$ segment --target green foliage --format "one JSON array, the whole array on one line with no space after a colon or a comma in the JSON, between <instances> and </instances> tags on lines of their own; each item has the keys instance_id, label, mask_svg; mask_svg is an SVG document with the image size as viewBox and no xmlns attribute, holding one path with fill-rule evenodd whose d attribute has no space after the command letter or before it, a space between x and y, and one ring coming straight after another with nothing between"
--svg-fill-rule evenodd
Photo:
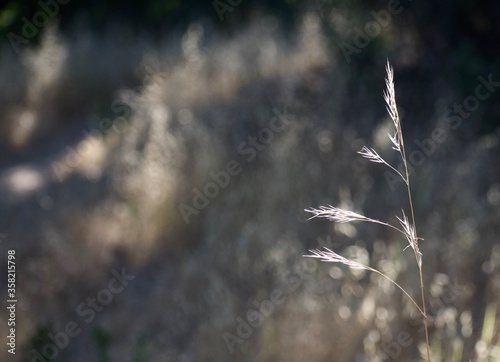
<instances>
[{"instance_id":1,"label":"green foliage","mask_svg":"<svg viewBox=\"0 0 500 362\"><path fill-rule=\"evenodd\" d=\"M142 335L138 337L138 338L135 345L133 355L131 361L132 362L146 362L148 361L147 356L147 341L145 336Z\"/></svg>"},{"instance_id":2,"label":"green foliage","mask_svg":"<svg viewBox=\"0 0 500 362\"><path fill-rule=\"evenodd\" d=\"M96 344L98 351L98 362L109 362L112 360L109 358L108 351L110 346L111 340L111 336L106 330L101 327L94 327L92 331L92 335L93 339Z\"/></svg>"},{"instance_id":3,"label":"green foliage","mask_svg":"<svg viewBox=\"0 0 500 362\"><path fill-rule=\"evenodd\" d=\"M23 351L24 361L31 361L31 353L32 349L40 351L47 343L51 343L48 337L48 333L50 333L52 329L47 326L38 326L37 330L32 337L29 343L26 344L26 349Z\"/></svg>"},{"instance_id":4,"label":"green foliage","mask_svg":"<svg viewBox=\"0 0 500 362\"><path fill-rule=\"evenodd\" d=\"M36 331L29 342L26 345L22 352L22 360L28 362L33 360L34 356L32 351L34 350L40 354L42 354L44 349L47 345L52 345L55 343L49 338L49 334L55 334L54 330L51 326L45 325L39 325ZM65 360L63 355L64 351L58 350L58 355L50 361L56 362Z\"/></svg>"}]
</instances>

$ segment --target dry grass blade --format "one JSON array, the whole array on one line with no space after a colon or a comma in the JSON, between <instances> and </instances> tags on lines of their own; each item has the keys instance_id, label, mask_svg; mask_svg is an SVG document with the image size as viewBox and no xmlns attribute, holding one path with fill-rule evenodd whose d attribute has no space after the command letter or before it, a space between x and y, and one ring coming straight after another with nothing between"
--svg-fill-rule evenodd
<instances>
[{"instance_id":1,"label":"dry grass blade","mask_svg":"<svg viewBox=\"0 0 500 362\"><path fill-rule=\"evenodd\" d=\"M400 218L396 216L402 226L405 233L405 235L409 243L408 247L411 247L414 251L416 255L419 266L421 266L422 261L421 260L421 255L422 255L419 250L418 243L418 239L420 239L416 236L416 232L414 227L410 222L403 210L402 211L403 215L403 219Z\"/></svg>"},{"instance_id":2,"label":"dry grass blade","mask_svg":"<svg viewBox=\"0 0 500 362\"><path fill-rule=\"evenodd\" d=\"M369 148L365 146L364 145L360 152L359 150L357 153L368 159L372 162L379 163L383 163L397 173L403 180L406 184L408 183L407 179L395 168L383 159L373 148ZM392 139L390 135L388 136Z\"/></svg>"},{"instance_id":3,"label":"dry grass blade","mask_svg":"<svg viewBox=\"0 0 500 362\"><path fill-rule=\"evenodd\" d=\"M385 162L382 158L373 148L369 148L365 146L364 145L361 151L358 151L358 154L362 155L363 157L368 159L373 162L378 163L385 163Z\"/></svg>"},{"instance_id":4,"label":"dry grass blade","mask_svg":"<svg viewBox=\"0 0 500 362\"><path fill-rule=\"evenodd\" d=\"M393 144L393 149L401 153L402 153L401 147L402 139L401 126L398 112L396 103L394 81L393 74L393 70L389 62L387 62L386 69L387 73L387 77L385 81L387 89L384 92L384 99L386 103L386 108L392 120L396 130L394 135L388 134L389 138Z\"/></svg>"},{"instance_id":5,"label":"dry grass blade","mask_svg":"<svg viewBox=\"0 0 500 362\"><path fill-rule=\"evenodd\" d=\"M386 102L386 106L387 110L394 124L396 129L399 129L400 125L399 115L397 109L395 97L395 91L393 75L393 71L392 67L389 62L387 62L386 69L387 73L387 77L385 81L387 89L384 92L384 99Z\"/></svg>"},{"instance_id":6,"label":"dry grass blade","mask_svg":"<svg viewBox=\"0 0 500 362\"><path fill-rule=\"evenodd\" d=\"M365 270L373 272L385 278L401 290L410 300L416 307L422 315L425 315L423 311L412 297L396 282L385 274L375 269L361 263L346 258L340 255L325 247L324 246L324 251L317 249L308 250L312 255L304 255L304 257L320 259L321 261L326 262L338 263L343 264L351 268L356 269Z\"/></svg>"},{"instance_id":7,"label":"dry grass blade","mask_svg":"<svg viewBox=\"0 0 500 362\"><path fill-rule=\"evenodd\" d=\"M375 223L386 226L395 230L401 233L406 236L405 231L393 225L379 220L373 219L349 210L342 209L330 205L326 206L321 206L317 209L313 208L303 210L314 215L307 220L310 220L317 217L321 218L325 218L331 221L342 223L352 222L357 221L370 222Z\"/></svg>"},{"instance_id":8,"label":"dry grass blade","mask_svg":"<svg viewBox=\"0 0 500 362\"><path fill-rule=\"evenodd\" d=\"M419 310L423 318L425 334L427 355L427 360L430 361L430 350L426 311L426 307L422 266L422 255L419 250L419 238L416 230L413 204L412 200L408 166L401 124L396 103L393 70L388 60L386 67L387 76L385 81L387 88L384 92L384 98L386 103L386 107L395 127L395 135L387 134L393 145L393 149L399 152L403 162L405 176L384 160L373 148L363 147L358 153L372 162L385 164L397 173L405 181L407 188L407 193L411 215L411 222L403 211L402 218L397 217L401 225L402 229L385 222L369 218L349 210L345 210L334 207L330 205L326 206L322 206L317 209L313 208L304 210L313 214L310 219L318 217L326 218L331 221L342 223L357 221L365 221L380 224L389 227L402 233L408 241L409 245L413 250L417 262L420 281L422 308L418 305L408 293L398 284L386 275L366 265L345 258L327 248L323 251L315 249L310 251L312 255L306 255L306 257L316 258L322 261L340 263L348 266L352 268L368 270L376 273L391 281L395 285L408 297Z\"/></svg>"},{"instance_id":9,"label":"dry grass blade","mask_svg":"<svg viewBox=\"0 0 500 362\"><path fill-rule=\"evenodd\" d=\"M313 216L307 220L309 220L318 217L327 218L328 220L337 222L341 223L345 223L355 221L375 221L355 212L334 207L334 206L329 205L327 206L321 206L317 209L313 208L305 209L305 211L313 214Z\"/></svg>"},{"instance_id":10,"label":"dry grass blade","mask_svg":"<svg viewBox=\"0 0 500 362\"><path fill-rule=\"evenodd\" d=\"M401 152L400 145L398 138L398 134L397 131L394 135L388 134L389 139L390 139L393 144L393 149L399 152Z\"/></svg>"},{"instance_id":11,"label":"dry grass blade","mask_svg":"<svg viewBox=\"0 0 500 362\"><path fill-rule=\"evenodd\" d=\"M315 258L319 259L324 262L329 262L340 263L348 266L355 269L370 270L370 267L355 261L346 258L340 255L325 247L325 251L320 250L316 249L308 250L313 255L304 255L304 257Z\"/></svg>"}]
</instances>

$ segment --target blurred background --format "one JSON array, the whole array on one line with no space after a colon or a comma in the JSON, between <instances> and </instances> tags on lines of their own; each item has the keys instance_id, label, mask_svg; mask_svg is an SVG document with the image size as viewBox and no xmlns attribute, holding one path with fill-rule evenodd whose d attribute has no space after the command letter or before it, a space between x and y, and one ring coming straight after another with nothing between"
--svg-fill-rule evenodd
<instances>
[{"instance_id":1,"label":"blurred background","mask_svg":"<svg viewBox=\"0 0 500 362\"><path fill-rule=\"evenodd\" d=\"M8 336L7 251L16 250L16 355L3 342L2 361L419 361L426 349L421 317L403 293L378 275L302 257L308 249L326 247L385 272L419 301L419 282L415 259L404 237L372 224L335 224L322 219L309 220L305 208L329 204L344 207L393 224L403 208L408 212L405 188L383 166L367 162L355 153L364 145L374 148L396 167L400 162L386 135L392 129L382 96L387 58L394 66L397 99L410 161L416 221L423 254L430 338L433 361L495 361L500 359L499 295L500 291L500 151L500 4L495 0L422 2L408 1L281 0L143 1L22 0L1 2L0 12L0 267L2 271L0 327L2 336Z\"/></svg>"}]
</instances>

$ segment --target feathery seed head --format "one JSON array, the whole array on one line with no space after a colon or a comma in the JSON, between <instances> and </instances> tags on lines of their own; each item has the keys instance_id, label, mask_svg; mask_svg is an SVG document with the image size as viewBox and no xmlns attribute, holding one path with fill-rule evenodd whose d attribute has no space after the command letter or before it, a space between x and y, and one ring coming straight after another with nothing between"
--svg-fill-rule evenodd
<instances>
[{"instance_id":1,"label":"feathery seed head","mask_svg":"<svg viewBox=\"0 0 500 362\"><path fill-rule=\"evenodd\" d=\"M326 206L321 206L317 209L313 208L305 209L305 211L314 214L310 219L318 217L327 218L328 220L343 223L355 221L366 221L369 219L362 215L349 210L340 209L330 205Z\"/></svg>"}]
</instances>

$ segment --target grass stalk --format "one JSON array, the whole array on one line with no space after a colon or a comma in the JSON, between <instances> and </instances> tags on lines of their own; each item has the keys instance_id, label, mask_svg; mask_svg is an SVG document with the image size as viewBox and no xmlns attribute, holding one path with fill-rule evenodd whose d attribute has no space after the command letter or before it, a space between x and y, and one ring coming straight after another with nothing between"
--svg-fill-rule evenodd
<instances>
[{"instance_id":1,"label":"grass stalk","mask_svg":"<svg viewBox=\"0 0 500 362\"><path fill-rule=\"evenodd\" d=\"M400 289L411 301L419 311L422 317L424 325L426 342L427 361L430 361L430 349L428 329L426 309L425 290L423 277L422 256L419 249L419 238L417 234L414 209L412 198L408 167L401 123L396 103L393 70L389 62L387 62L386 70L387 74L386 83L386 88L384 95L387 110L394 124L395 131L394 135L388 134L389 139L392 143L392 148L399 153L403 163L404 169L404 175L389 163L384 160L373 148L363 147L358 153L365 158L372 162L384 164L401 177L407 187L407 193L411 217L411 222L406 216L403 209L402 214L402 218L397 217L402 228L400 228L389 223L367 217L363 215L350 210L340 209L330 205L307 209L305 211L313 214L312 218L320 217L325 218L331 221L342 223L360 221L369 222L379 224L400 232L405 236L408 242L408 247L413 249L419 272L421 296L421 306L396 282L383 273L375 269L356 261L345 258L329 249L321 250L310 250L311 255L305 255L305 257L317 258L325 262L331 262L340 263L356 269L364 269L378 274L387 279Z\"/></svg>"},{"instance_id":2,"label":"grass stalk","mask_svg":"<svg viewBox=\"0 0 500 362\"><path fill-rule=\"evenodd\" d=\"M406 178L407 191L412 220L412 225L413 223L416 238L417 248L418 251L418 241L416 225L411 190L405 147L401 124L399 120L399 115L396 107L395 106L396 115L398 119L398 123L399 125L398 130L401 142L401 146L403 162L405 170ZM426 342L427 361L430 361L430 348L428 332L425 297L423 276L422 265L422 256L415 253L417 263L419 271L420 284L422 304L423 319ZM388 61L387 63L387 72L391 74L392 85L394 83L392 78L393 71ZM396 105L395 97L394 93L394 105Z\"/></svg>"}]
</instances>

